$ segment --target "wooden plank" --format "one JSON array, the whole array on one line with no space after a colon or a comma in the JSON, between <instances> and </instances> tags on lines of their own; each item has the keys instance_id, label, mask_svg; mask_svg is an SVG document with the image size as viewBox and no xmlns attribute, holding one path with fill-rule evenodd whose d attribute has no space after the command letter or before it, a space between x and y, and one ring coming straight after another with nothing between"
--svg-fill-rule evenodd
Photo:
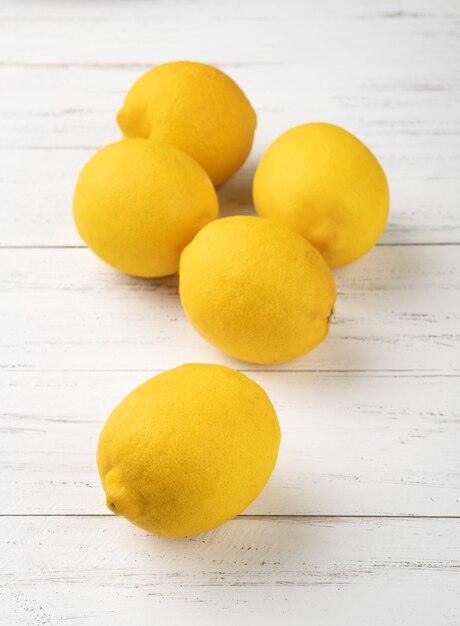
<instances>
[{"instance_id":1,"label":"wooden plank","mask_svg":"<svg viewBox=\"0 0 460 626\"><path fill-rule=\"evenodd\" d=\"M72 216L72 194L80 169L93 153L93 149L0 149L0 190L4 200L0 215L0 246L61 246L84 245L75 228ZM460 192L460 182L456 176L460 162L453 153L448 166L433 157L420 166L415 156L410 160L405 149L401 155L398 150L387 157L393 161L388 170L392 191L392 205L389 223L380 241L381 244L410 243L460 243L460 225L457 202ZM219 190L221 215L255 213L252 204L252 175L265 144L261 138L245 168ZM93 128L86 115L74 116L74 126L67 120L62 120L63 127L77 135L83 134L82 127ZM103 126L98 126L106 136L105 142L99 135L100 145L119 139L112 125L113 112L108 112ZM412 145L404 144L412 153L419 152L419 144L428 140L422 133ZM452 154L452 145L444 141L438 149ZM401 143L393 131L389 131L389 136L400 145ZM49 138L46 129L36 122L35 126ZM27 185L23 178L27 171ZM25 120L18 120L18 125L22 125ZM20 128L12 132L17 136ZM70 137L66 141L76 141Z\"/></svg>"},{"instance_id":2,"label":"wooden plank","mask_svg":"<svg viewBox=\"0 0 460 626\"><path fill-rule=\"evenodd\" d=\"M458 145L460 84L453 65L450 75L433 76L425 84L416 76L383 78L381 83L366 72L351 79L337 73L333 83L313 85L298 81L298 75L306 70L301 64L287 65L278 70L269 65L246 65L230 68L221 63L220 67L229 72L245 91L260 116L254 143L256 156L283 131L296 124L320 120L335 122L343 125L366 141L389 170L390 178L406 178L424 167L429 178L455 178L452 157L458 158ZM71 65L15 65L0 61L0 79L9 86L8 95L0 100L0 117L5 123L0 142L0 150L59 148L63 150L78 147L97 148L121 136L115 122L115 114L123 102L126 92L141 74L159 61L151 60L141 68L137 66ZM272 91L273 79L281 83L278 91ZM423 143L429 138L430 147Z\"/></svg>"},{"instance_id":3,"label":"wooden plank","mask_svg":"<svg viewBox=\"0 0 460 626\"><path fill-rule=\"evenodd\" d=\"M452 63L451 50L459 44L451 35L460 12L457 5L450 0L439 0L434 7L431 0L379 2L356 2L348 5L336 0L316 6L298 1L290 2L288 7L281 7L277 1L246 3L233 0L220 6L209 0L198 0L191 5L185 0L173 3L136 1L127 4L120 0L112 2L110 12L103 3L94 2L83 6L79 3L62 3L57 8L53 0L43 0L30 6L28 2L4 2L0 8L0 23L2 30L1 49L4 60L19 63L107 63L111 64L144 63L155 54L162 58L185 58L213 54L214 60L237 64L282 62L287 59L312 65L312 71L321 63L328 67L346 68L348 75L371 68L376 75L406 72L409 65L424 77L434 74L440 60ZM353 68L347 65L351 59L355 62Z\"/></svg>"},{"instance_id":4,"label":"wooden plank","mask_svg":"<svg viewBox=\"0 0 460 626\"><path fill-rule=\"evenodd\" d=\"M266 369L266 367L248 366L225 356L204 341L188 323L177 296L177 277L160 280L143 280L121 274L104 265L88 249L36 250L19 250L3 249L0 253L0 314L3 318L4 332L0 338L0 363L2 368L47 369L167 369L182 362L191 361L219 362L250 369ZM390 246L376 248L361 261L336 272L339 297L329 337L309 355L272 369L319 370L409 370L447 372L458 367L458 305L459 275L457 271L459 246Z\"/></svg>"},{"instance_id":5,"label":"wooden plank","mask_svg":"<svg viewBox=\"0 0 460 626\"><path fill-rule=\"evenodd\" d=\"M290 519L237 519L205 535L186 539L166 540L152 536L112 516L99 518L4 518L0 520L0 532L4 538L0 560L4 583L0 608L1 622L9 625L41 623L120 625L128 623L211 624L248 626L253 624L306 623L334 626L343 623L359 626L457 625L460 615L459 571L460 561L460 520Z\"/></svg>"},{"instance_id":6,"label":"wooden plank","mask_svg":"<svg viewBox=\"0 0 460 626\"><path fill-rule=\"evenodd\" d=\"M263 493L247 510L247 514L390 515L460 515L460 459L459 455L460 391L459 377L412 374L373 374L282 372L250 372L250 376L266 390L275 405L282 427L282 443L277 468ZM3 372L0 382L0 395L2 399L1 431L0 514L13 513L105 513L105 501L95 465L95 449L102 424L112 409L129 391L149 378L154 372L13 372Z\"/></svg>"}]
</instances>

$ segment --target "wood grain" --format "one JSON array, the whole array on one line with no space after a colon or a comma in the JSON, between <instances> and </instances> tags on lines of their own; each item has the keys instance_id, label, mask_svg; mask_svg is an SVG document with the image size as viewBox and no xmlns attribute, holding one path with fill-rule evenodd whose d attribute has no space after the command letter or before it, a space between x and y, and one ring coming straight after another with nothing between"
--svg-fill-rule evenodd
<instances>
[{"instance_id":1,"label":"wood grain","mask_svg":"<svg viewBox=\"0 0 460 626\"><path fill-rule=\"evenodd\" d=\"M460 457L458 453L460 422L460 376L434 376L430 374L373 373L251 372L250 376L266 390L275 405L281 423L282 441L277 467L268 485L245 513L268 515L460 515ZM95 451L100 430L108 414L129 391L152 376L155 372L36 372L12 371L3 373L0 383L2 401L1 430L0 513L106 514L105 500L95 465Z\"/></svg>"},{"instance_id":2,"label":"wood grain","mask_svg":"<svg viewBox=\"0 0 460 626\"><path fill-rule=\"evenodd\" d=\"M209 0L134 3L129 10L117 1L108 13L103 2L93 2L84 8L42 0L34 5L20 0L13 5L5 1L0 8L0 84L8 85L8 97L0 98L0 148L9 167L0 173L3 192L15 208L0 214L0 245L77 245L81 243L70 220L71 193L81 166L97 148L120 138L114 119L126 91L137 77L154 64L176 58L190 58L216 64L229 72L244 88L258 112L259 120L253 154L244 169L221 190L222 211L251 211L251 181L254 168L267 145L286 129L306 121L324 120L343 125L364 140L378 156L388 173L392 192L392 215L382 243L460 243L458 211L460 152L460 79L454 59L459 57L458 10L447 0L437 3L435 12L431 2L355 2L350 6L334 0L322 5L291 1L285 11L276 2L252 3L243 8L234 0L217 9ZM21 173L28 171L27 186ZM326 45L327 38L334 44L333 50ZM237 31L239 46L233 43Z\"/></svg>"},{"instance_id":3,"label":"wood grain","mask_svg":"<svg viewBox=\"0 0 460 626\"><path fill-rule=\"evenodd\" d=\"M0 171L0 183L3 195L9 201L0 211L0 247L23 246L84 246L75 228L72 217L72 194L80 169L95 151L96 147L55 148L10 146L2 148L0 139L0 158L8 162L7 170ZM396 162L387 168L391 187L392 201L389 223L378 245L434 243L460 243L460 234L457 199L460 194L460 182L457 175L460 162L453 153L448 167L439 162L425 166L418 172L411 172L404 164ZM236 214L253 214L252 199L252 175L263 150L275 137L265 140L260 138L249 161L239 173L219 189L220 211L222 216ZM85 116L79 113L74 116L81 126L71 131L80 136L91 125ZM112 125L105 139L101 137L98 146L118 140L116 129ZM399 145L407 146L407 142L391 129L387 131ZM69 120L62 120L63 129L56 129L59 133L72 128ZM400 157L400 149L394 148L394 159L407 158L407 150ZM369 145L379 154L379 143L370 137ZM445 137L439 151L449 150L449 142ZM101 116L106 122L113 117L114 109ZM21 118L14 132L17 136L25 122ZM48 139L51 131L38 126ZM412 148L419 156L420 144ZM75 145L75 138L62 139ZM420 143L427 144L432 142L421 138ZM356 133L362 137L361 129L357 126ZM27 170L27 185L22 175Z\"/></svg>"},{"instance_id":4,"label":"wood grain","mask_svg":"<svg viewBox=\"0 0 460 626\"><path fill-rule=\"evenodd\" d=\"M0 3L0 389L0 623L9 624L211 624L296 624L368 626L457 626L460 621L459 377L460 137L460 5L452 0L331 0L327 2L212 0L103 1L5 0ZM273 368L233 362L208 345L188 325L177 296L177 277L150 282L118 274L98 261L79 239L71 218L72 191L80 168L96 149L120 137L113 118L132 82L153 64L175 59L200 60L223 68L242 86L259 114L253 153L244 168L219 190L221 214L252 213L251 182L256 164L269 143L287 128L309 121L331 121L353 131L375 152L388 174L392 196L390 222L377 247L360 262L336 272L339 299L329 338L306 358ZM93 458L97 436L106 415L126 392L156 372L186 361L221 362L249 372L271 395L282 423L283 439L278 466L266 489L243 516L204 536L176 541L157 539L106 513Z\"/></svg>"},{"instance_id":5,"label":"wood grain","mask_svg":"<svg viewBox=\"0 0 460 626\"><path fill-rule=\"evenodd\" d=\"M14 625L55 623L112 625L164 623L212 624L249 626L253 624L308 623L332 626L342 623L358 626L404 624L455 626L459 609L460 520L272 519L238 519L204 535L187 539L167 540L153 537L112 516L99 518L0 518L0 531L5 541L0 563L4 582L0 612L2 622Z\"/></svg>"},{"instance_id":6,"label":"wood grain","mask_svg":"<svg viewBox=\"0 0 460 626\"><path fill-rule=\"evenodd\" d=\"M265 369L228 358L201 339L188 322L179 302L176 277L159 280L136 279L119 273L104 265L87 249L42 250L32 249L20 250L2 249L0 253L0 310L6 331L0 339L0 364L4 368L41 369L166 369L182 362L198 361L224 363L244 369ZM271 369L318 370L407 370L447 372L459 368L459 276L457 268L460 246L397 246L376 248L359 262L335 272L339 295L329 337L316 349L304 357Z\"/></svg>"}]
</instances>

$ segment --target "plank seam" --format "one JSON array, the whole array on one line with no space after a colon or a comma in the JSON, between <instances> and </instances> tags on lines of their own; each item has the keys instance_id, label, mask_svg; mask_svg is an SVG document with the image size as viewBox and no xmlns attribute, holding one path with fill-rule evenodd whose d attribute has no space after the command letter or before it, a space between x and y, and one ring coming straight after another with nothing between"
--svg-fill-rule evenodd
<instances>
[{"instance_id":1,"label":"plank seam","mask_svg":"<svg viewBox=\"0 0 460 626\"><path fill-rule=\"evenodd\" d=\"M354 519L372 520L377 519L400 520L460 520L460 515L419 515L415 514L397 515L361 515L347 514L349 515L331 514L322 515L316 514L309 514L305 515L301 514L242 514L232 519L257 520L265 519L274 520L287 520L291 519L304 520ZM37 518L41 517L46 518L115 518L118 517L110 513L104 514L78 513L0 513L0 518Z\"/></svg>"},{"instance_id":2,"label":"plank seam","mask_svg":"<svg viewBox=\"0 0 460 626\"><path fill-rule=\"evenodd\" d=\"M0 245L0 250L52 250L57 249L61 250L72 249L88 249L88 247L83 245L48 245ZM384 243L377 243L376 247L426 247L433 246L431 247L442 246L460 246L460 242L390 242Z\"/></svg>"},{"instance_id":3,"label":"plank seam","mask_svg":"<svg viewBox=\"0 0 460 626\"><path fill-rule=\"evenodd\" d=\"M387 374L395 375L406 374L410 377L415 378L456 378L460 377L460 373L451 373L458 370L449 370L449 373L440 371L401 369L394 370L390 369L386 370L352 369L274 369L270 367L270 369L257 369L235 368L244 373L299 373L322 374L365 374L374 375L377 377ZM152 374L164 372L169 368L118 369L64 369L60 368L52 369L42 369L24 368L13 366L0 366L0 371L4 372L27 373L37 374L46 373L139 373Z\"/></svg>"}]
</instances>

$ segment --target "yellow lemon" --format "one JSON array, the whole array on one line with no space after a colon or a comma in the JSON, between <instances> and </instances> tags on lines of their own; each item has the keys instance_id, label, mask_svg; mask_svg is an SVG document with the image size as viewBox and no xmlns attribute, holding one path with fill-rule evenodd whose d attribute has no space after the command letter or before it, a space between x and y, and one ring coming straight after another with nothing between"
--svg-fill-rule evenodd
<instances>
[{"instance_id":1,"label":"yellow lemon","mask_svg":"<svg viewBox=\"0 0 460 626\"><path fill-rule=\"evenodd\" d=\"M230 356L246 361L260 363L273 363L287 361L305 354L317 345L327 335L329 318L333 310L336 294L333 276L318 251L301 236L285 226L274 221L252 216L234 216L215 221L202 229L181 255L179 277L181 301L192 324L204 338Z\"/></svg>"},{"instance_id":2,"label":"yellow lemon","mask_svg":"<svg viewBox=\"0 0 460 626\"><path fill-rule=\"evenodd\" d=\"M98 468L106 494L107 505L110 510L149 532L170 537L196 534L213 528L242 512L261 491L271 474L276 462L280 440L280 429L275 411L267 395L259 385L239 372L223 366L204 364L186 364L158 375L136 388L117 406L108 419L100 435L97 456Z\"/></svg>"},{"instance_id":3,"label":"yellow lemon","mask_svg":"<svg viewBox=\"0 0 460 626\"><path fill-rule=\"evenodd\" d=\"M354 136L343 129L327 123L312 123L293 128L282 135L267 149L260 162L256 171L253 188L254 203L258 214L284 223L299 232L321 252L330 267L340 267L361 257L373 247L384 230L389 210L389 190L384 171L375 157L367 147Z\"/></svg>"},{"instance_id":4,"label":"yellow lemon","mask_svg":"<svg viewBox=\"0 0 460 626\"><path fill-rule=\"evenodd\" d=\"M221 184L241 167L251 150L256 123L256 115L249 101L235 82L226 74L214 67L197 62L169 62L155 67L138 79L128 93L125 101L117 116L117 121L125 137L143 137L166 142L177 146L194 158L206 171L215 185Z\"/></svg>"},{"instance_id":5,"label":"yellow lemon","mask_svg":"<svg viewBox=\"0 0 460 626\"><path fill-rule=\"evenodd\" d=\"M76 186L73 203L74 218L79 233L88 246L103 260L119 270L142 277L157 277L175 273L178 269L179 257L183 248L204 225L218 216L218 204L215 190L205 171L189 156L176 147L143 139L131 139L109 145L97 152L83 168Z\"/></svg>"}]
</instances>

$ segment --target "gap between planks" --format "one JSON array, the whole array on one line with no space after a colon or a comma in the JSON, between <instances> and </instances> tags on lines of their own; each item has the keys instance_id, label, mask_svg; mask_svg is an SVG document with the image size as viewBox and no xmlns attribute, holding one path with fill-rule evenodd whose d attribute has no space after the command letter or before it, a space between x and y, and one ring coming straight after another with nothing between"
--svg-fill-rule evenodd
<instances>
[{"instance_id":1,"label":"gap between planks","mask_svg":"<svg viewBox=\"0 0 460 626\"><path fill-rule=\"evenodd\" d=\"M232 519L251 520L286 520L293 519L298 521L321 520L346 520L351 519L376 520L380 519L397 520L460 520L460 515L429 515L407 514L403 515L399 514L393 515L386 514L378 515L367 515L353 514L349 515L333 514L326 515L321 514L241 514ZM111 518L118 517L110 513L104 514L78 513L9 513L0 513L0 518L87 518Z\"/></svg>"},{"instance_id":2,"label":"gap between planks","mask_svg":"<svg viewBox=\"0 0 460 626\"><path fill-rule=\"evenodd\" d=\"M388 375L393 376L405 375L411 378L456 378L460 377L460 370L453 369L448 372L440 370L422 370L400 369L378 369L374 370L368 369L275 369L270 366L266 366L271 369L263 369L262 367L258 369L236 368L243 373L252 373L257 374L261 372L268 373L298 373L321 374L365 374L371 376L379 377ZM44 369L32 368L25 369L20 366L4 366L0 365L0 372L35 373L127 373L136 373L155 374L167 371L168 368L134 369L69 369L57 368L53 369L49 368Z\"/></svg>"},{"instance_id":3,"label":"gap between planks","mask_svg":"<svg viewBox=\"0 0 460 626\"><path fill-rule=\"evenodd\" d=\"M19 62L8 61L4 62L0 62L0 68L49 69L112 69L116 70L121 69L142 69L149 70L156 64L150 63L133 62L123 63L112 63L76 62L56 63L48 62L39 62L35 63L29 62ZM251 61L229 62L207 61L207 64L221 68L231 68L284 66L288 64L280 61ZM0 17L0 23L3 21Z\"/></svg>"},{"instance_id":4,"label":"gap between planks","mask_svg":"<svg viewBox=\"0 0 460 626\"><path fill-rule=\"evenodd\" d=\"M45 250L50 249L50 250L57 249L61 250L70 249L88 249L88 247L84 245L45 245L0 245L0 250L25 250L29 249L34 250L41 249ZM394 242L378 242L375 247L412 247L423 246L427 247L438 246L460 246L460 242L400 242L402 243Z\"/></svg>"}]
</instances>

